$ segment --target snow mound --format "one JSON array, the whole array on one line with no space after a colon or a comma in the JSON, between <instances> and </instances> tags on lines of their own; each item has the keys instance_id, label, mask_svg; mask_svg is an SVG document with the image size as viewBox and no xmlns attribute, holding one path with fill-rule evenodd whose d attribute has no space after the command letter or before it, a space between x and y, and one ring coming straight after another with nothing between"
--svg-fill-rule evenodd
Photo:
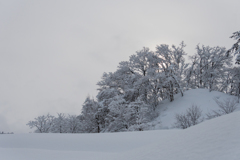
<instances>
[{"instance_id":1,"label":"snow mound","mask_svg":"<svg viewBox=\"0 0 240 160\"><path fill-rule=\"evenodd\" d=\"M217 104L214 100L214 98L216 98L221 101L223 101L229 98L232 99L236 99L236 97L235 96L231 96L224 93L215 91L209 92L209 90L207 89L193 89L185 92L183 97L179 94L175 96L175 98L173 102L169 102L169 100L166 100L159 106L158 111L160 115L159 116L159 117L155 120L160 122L160 125L156 126L155 129L162 129L173 128L173 126L176 120L175 119L175 115L185 113L187 109L191 107L194 104L198 106L202 111L202 116L206 118L206 113L208 113L212 111L213 110L218 110L219 108ZM238 103L237 110L235 111L240 110L240 106Z\"/></svg>"},{"instance_id":2,"label":"snow mound","mask_svg":"<svg viewBox=\"0 0 240 160\"><path fill-rule=\"evenodd\" d=\"M92 134L20 134L0 135L0 159L5 160L67 160L145 160L198 160L239 160L240 154L240 112L238 111L233 113L210 120L204 122L184 130L162 130L154 131L134 132L114 133Z\"/></svg>"}]
</instances>

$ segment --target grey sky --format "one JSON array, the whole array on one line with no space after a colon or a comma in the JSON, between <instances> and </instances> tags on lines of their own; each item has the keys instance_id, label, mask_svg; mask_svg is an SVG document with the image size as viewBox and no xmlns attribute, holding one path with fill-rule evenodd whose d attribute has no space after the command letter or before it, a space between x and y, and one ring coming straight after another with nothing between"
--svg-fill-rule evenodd
<instances>
[{"instance_id":1,"label":"grey sky","mask_svg":"<svg viewBox=\"0 0 240 160\"><path fill-rule=\"evenodd\" d=\"M234 31L240 30L239 12L240 0L203 0L199 1L189 0L148 0L144 1L124 0L88 0L64 1L58 0L52 1L47 0L35 1L18 0L14 1L10 0L0 0L0 131L20 133L30 131L26 125L27 122L37 116L48 113L54 114L62 112L69 114L80 114L81 106L87 95L95 96L97 92L97 88L96 84L100 79L103 72L107 72L114 71L120 61L128 60L128 57L144 46L149 47L153 50L157 44L174 44L178 45L182 40L187 44L186 50L190 55L195 52L194 48L198 43L213 46L219 45L228 48L235 42L229 38Z\"/></svg>"}]
</instances>

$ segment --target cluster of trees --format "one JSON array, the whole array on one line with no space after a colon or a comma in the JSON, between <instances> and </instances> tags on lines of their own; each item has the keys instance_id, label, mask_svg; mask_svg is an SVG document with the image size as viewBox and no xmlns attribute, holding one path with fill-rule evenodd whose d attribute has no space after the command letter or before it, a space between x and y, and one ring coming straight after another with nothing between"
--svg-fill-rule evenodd
<instances>
[{"instance_id":1,"label":"cluster of trees","mask_svg":"<svg viewBox=\"0 0 240 160\"><path fill-rule=\"evenodd\" d=\"M75 115L70 115L66 116L66 115L62 113L58 113L57 117L55 117L49 114L45 115L39 116L32 121L30 121L26 124L31 128L35 128L36 129L35 132L38 133L50 133L48 132L57 133L79 133L80 131L80 124L81 124L77 116Z\"/></svg>"},{"instance_id":2,"label":"cluster of trees","mask_svg":"<svg viewBox=\"0 0 240 160\"><path fill-rule=\"evenodd\" d=\"M156 109L163 100L167 99L174 102L174 95L179 94L183 95L185 90L197 88L207 88L210 92L214 90L233 95L239 95L240 81L240 69L237 67L232 67L232 60L234 55L237 55L236 62L238 65L240 62L240 32L235 32L232 37L238 41L228 50L222 47L213 47L197 45L195 55L189 57L191 62L186 64L185 60L186 54L184 50L185 46L183 42L178 46L173 45L171 46L164 44L156 46L156 51L150 51L149 48L144 48L131 55L128 61L120 62L116 72L104 73L101 80L97 83L99 91L95 99L87 97L82 107L82 112L80 115L71 118L76 120L77 129L73 129L70 118L71 116L65 117L64 114L58 114L57 118L49 115L45 116L41 116L36 119L28 123L29 126L37 128L37 132L56 132L61 133L72 132L70 133L82 132L86 133L113 132L133 130L142 130L149 129L150 123L157 115ZM49 126L42 129L36 125L39 118L45 119L43 125Z\"/></svg>"}]
</instances>

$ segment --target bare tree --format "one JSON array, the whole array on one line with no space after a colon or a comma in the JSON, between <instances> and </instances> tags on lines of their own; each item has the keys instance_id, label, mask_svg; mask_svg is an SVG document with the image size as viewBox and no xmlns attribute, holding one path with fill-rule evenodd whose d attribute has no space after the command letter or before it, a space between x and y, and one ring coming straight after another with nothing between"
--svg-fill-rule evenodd
<instances>
[{"instance_id":1,"label":"bare tree","mask_svg":"<svg viewBox=\"0 0 240 160\"><path fill-rule=\"evenodd\" d=\"M182 114L176 114L175 118L177 121L175 123L175 127L185 129L191 126L190 120L188 116L185 114L180 115Z\"/></svg>"},{"instance_id":2,"label":"bare tree","mask_svg":"<svg viewBox=\"0 0 240 160\"><path fill-rule=\"evenodd\" d=\"M191 122L191 125L195 125L201 122L203 120L200 120L200 118L202 114L202 112L197 105L193 104L192 103L192 107L187 109L187 115L189 118Z\"/></svg>"},{"instance_id":3,"label":"bare tree","mask_svg":"<svg viewBox=\"0 0 240 160\"><path fill-rule=\"evenodd\" d=\"M38 133L46 133L50 132L50 130L53 124L54 116L52 116L49 114L48 113L45 117L45 115L41 116L38 116L37 119L36 117L34 121L30 121L26 124L32 129L33 128L36 128L35 132Z\"/></svg>"},{"instance_id":4,"label":"bare tree","mask_svg":"<svg viewBox=\"0 0 240 160\"><path fill-rule=\"evenodd\" d=\"M207 118L207 119L211 119L217 117L227 114L234 112L235 109L236 111L237 105L237 100L232 98L233 99L228 98L222 101L219 101L216 97L214 100L217 104L220 109L218 110L212 110L212 113L208 113L206 114Z\"/></svg>"}]
</instances>

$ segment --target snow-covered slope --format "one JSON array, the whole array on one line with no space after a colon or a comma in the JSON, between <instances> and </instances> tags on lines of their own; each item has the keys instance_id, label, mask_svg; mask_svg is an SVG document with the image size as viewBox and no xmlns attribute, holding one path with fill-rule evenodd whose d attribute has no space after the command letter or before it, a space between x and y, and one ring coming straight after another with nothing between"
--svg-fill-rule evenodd
<instances>
[{"instance_id":1,"label":"snow-covered slope","mask_svg":"<svg viewBox=\"0 0 240 160\"><path fill-rule=\"evenodd\" d=\"M236 111L236 112L203 122L197 125L184 130L177 129L167 130L161 130L137 132L112 133L90 134L9 134L0 135L0 160L147 160L220 160L240 160L240 111ZM172 123L168 122L176 113L185 111L194 101L196 104L201 106L203 111L206 112L217 107L214 102L210 99L217 96L220 98L224 98L228 96L221 93L215 92L210 93L206 90L193 90L185 93L185 97L176 97L175 102L171 103L165 102L162 106L167 108L159 118L161 119L166 126Z\"/></svg>"},{"instance_id":2,"label":"snow-covered slope","mask_svg":"<svg viewBox=\"0 0 240 160\"><path fill-rule=\"evenodd\" d=\"M218 110L219 108L217 104L214 100L214 98L216 98L220 101L224 101L228 98L232 99L236 99L236 97L235 96L231 96L220 92L215 91L209 92L209 90L207 89L193 89L185 92L183 97L179 94L175 96L175 100L173 102L169 102L169 100L166 100L160 105L158 110L160 114L156 121L159 121L161 124L157 126L156 125L156 129L163 129L172 128L174 123L175 123L175 115L185 113L187 109L191 107L193 103L194 104L197 105L202 111L202 116L206 118L206 113L210 112L213 110ZM237 105L237 110L240 110L240 104Z\"/></svg>"}]
</instances>

